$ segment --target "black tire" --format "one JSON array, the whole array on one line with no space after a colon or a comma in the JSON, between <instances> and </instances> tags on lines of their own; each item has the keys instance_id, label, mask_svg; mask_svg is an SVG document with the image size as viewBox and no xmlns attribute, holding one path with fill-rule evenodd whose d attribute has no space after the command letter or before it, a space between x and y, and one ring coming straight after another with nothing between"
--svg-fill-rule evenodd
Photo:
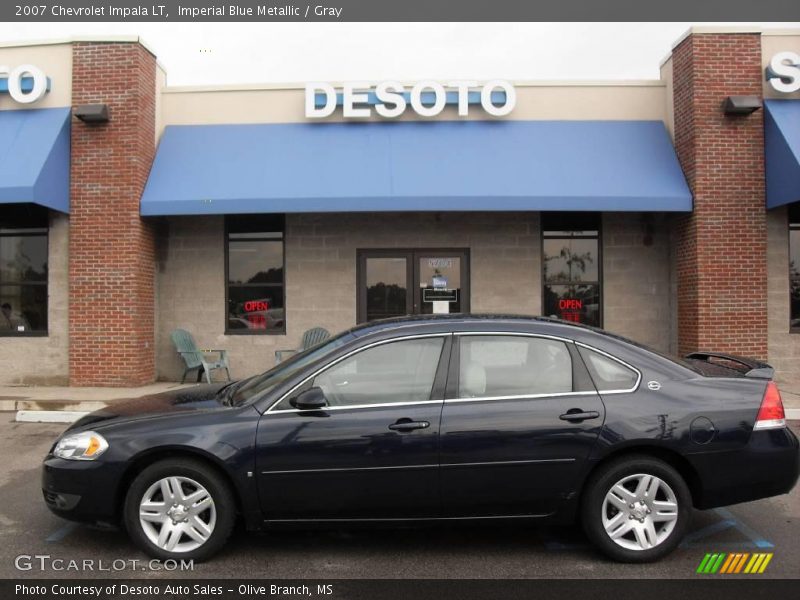
<instances>
[{"instance_id":1,"label":"black tire","mask_svg":"<svg viewBox=\"0 0 800 600\"><path fill-rule=\"evenodd\" d=\"M632 563L652 562L661 559L676 548L686 533L690 520L692 508L691 494L684 480L674 468L665 462L647 455L629 455L610 462L597 469L587 482L582 500L581 519L584 530L592 543L605 554L616 561ZM674 494L677 502L678 512L674 528L663 540L653 547L646 549L634 549L624 548L612 539L605 529L603 523L603 506L607 493L624 478L638 474L652 475L659 478L669 486ZM635 542L635 531L625 535ZM655 528L664 528L664 524L658 523ZM614 513L617 509L609 508L610 513ZM665 533L666 529L659 530ZM635 504L638 511L639 505Z\"/></svg>"},{"instance_id":2,"label":"black tire","mask_svg":"<svg viewBox=\"0 0 800 600\"><path fill-rule=\"evenodd\" d=\"M132 482L127 492L124 505L124 524L132 540L147 554L158 559L194 560L199 562L208 559L221 549L229 537L235 524L236 512L235 499L228 483L216 469L200 460L188 458L163 459L146 467ZM173 552L161 548L149 539L140 522L139 515L140 502L151 485L164 478L169 476L187 477L202 485L211 496L216 513L216 521L212 533L202 545L195 549L187 551ZM185 535L182 539L188 539Z\"/></svg>"}]
</instances>

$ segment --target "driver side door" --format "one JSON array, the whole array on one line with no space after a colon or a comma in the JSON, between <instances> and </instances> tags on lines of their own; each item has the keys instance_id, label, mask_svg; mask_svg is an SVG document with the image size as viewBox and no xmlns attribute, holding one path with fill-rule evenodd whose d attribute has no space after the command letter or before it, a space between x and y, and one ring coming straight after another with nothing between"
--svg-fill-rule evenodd
<instances>
[{"instance_id":1,"label":"driver side door","mask_svg":"<svg viewBox=\"0 0 800 600\"><path fill-rule=\"evenodd\" d=\"M260 418L257 436L257 465L259 498L266 520L390 519L438 516L440 509L438 473L439 428L451 342L449 333L401 338L373 343L343 356L313 374ZM321 388L328 404L319 410L301 410L293 406L291 399L310 387Z\"/></svg>"}]
</instances>

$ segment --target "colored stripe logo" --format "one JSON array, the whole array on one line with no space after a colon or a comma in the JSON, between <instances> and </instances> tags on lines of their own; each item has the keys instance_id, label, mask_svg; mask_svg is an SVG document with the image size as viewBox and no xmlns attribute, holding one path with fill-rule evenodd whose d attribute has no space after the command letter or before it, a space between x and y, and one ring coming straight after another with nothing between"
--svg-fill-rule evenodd
<instances>
[{"instance_id":1,"label":"colored stripe logo","mask_svg":"<svg viewBox=\"0 0 800 600\"><path fill-rule=\"evenodd\" d=\"M759 574L764 573L774 553L707 553L696 570L698 574Z\"/></svg>"}]
</instances>

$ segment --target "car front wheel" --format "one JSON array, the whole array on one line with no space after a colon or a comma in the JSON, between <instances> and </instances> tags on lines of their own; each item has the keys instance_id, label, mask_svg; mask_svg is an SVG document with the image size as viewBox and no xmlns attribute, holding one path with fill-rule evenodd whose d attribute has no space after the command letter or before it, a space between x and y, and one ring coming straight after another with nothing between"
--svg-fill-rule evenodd
<instances>
[{"instance_id":1,"label":"car front wheel","mask_svg":"<svg viewBox=\"0 0 800 600\"><path fill-rule=\"evenodd\" d=\"M227 482L216 470L201 462L189 459L168 459L153 464L144 469L132 482L125 499L124 518L126 528L133 540L149 555L162 559L184 559L203 560L214 554L224 545L232 530L235 518L235 503Z\"/></svg>"},{"instance_id":2,"label":"car front wheel","mask_svg":"<svg viewBox=\"0 0 800 600\"><path fill-rule=\"evenodd\" d=\"M582 522L587 535L596 546L612 559L625 562L647 562L660 559L676 548L688 528L692 504L689 490L679 473L666 462L647 456L628 456L604 465L590 478L582 506Z\"/></svg>"}]
</instances>

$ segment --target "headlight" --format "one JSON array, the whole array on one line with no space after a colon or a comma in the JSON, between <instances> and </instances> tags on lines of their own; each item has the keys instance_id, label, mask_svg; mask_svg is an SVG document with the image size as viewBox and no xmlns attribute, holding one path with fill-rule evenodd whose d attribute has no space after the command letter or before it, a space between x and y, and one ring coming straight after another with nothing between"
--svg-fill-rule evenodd
<instances>
[{"instance_id":1,"label":"headlight","mask_svg":"<svg viewBox=\"0 0 800 600\"><path fill-rule=\"evenodd\" d=\"M53 452L54 455L60 458L72 460L94 460L106 451L108 444L106 440L99 434L93 431L85 431L80 433L68 434L59 440Z\"/></svg>"}]
</instances>

